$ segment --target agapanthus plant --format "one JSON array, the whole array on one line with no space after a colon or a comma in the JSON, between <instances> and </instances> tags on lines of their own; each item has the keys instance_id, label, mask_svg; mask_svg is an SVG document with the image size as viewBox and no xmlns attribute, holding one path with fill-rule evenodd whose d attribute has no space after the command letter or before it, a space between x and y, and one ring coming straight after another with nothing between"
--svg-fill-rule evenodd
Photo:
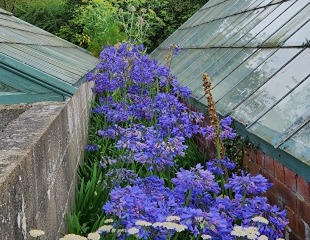
<instances>
[{"instance_id":1,"label":"agapanthus plant","mask_svg":"<svg viewBox=\"0 0 310 240\"><path fill-rule=\"evenodd\" d=\"M87 145L87 151L96 151L97 156L101 154L100 164L106 176L105 191L109 190L110 200L102 205L105 214L113 218L111 224L103 226L99 232L106 239L112 236L118 239L125 239L129 237L141 239L232 239L243 237L258 239L260 236L275 239L283 236L283 231L286 224L285 211L281 211L278 207L269 205L266 198L259 196L271 186L262 175L254 176L240 171L234 172L236 164L226 157L222 141L232 139L236 136L231 125L233 120L229 117L219 120L212 100L210 79L204 74L204 85L208 99L211 103L208 107L211 118L210 126L203 126L204 118L203 113L190 111L184 102L179 101L189 97L191 93L189 89L179 85L176 77L171 74L169 67L171 60L167 59L167 66L160 66L146 55L142 46L124 43L113 47L105 47L100 56L100 61L95 72L88 75L88 80L96 82L93 90L97 95L97 102L92 112L101 119L100 128L95 131L104 149L97 149L96 145ZM200 133L207 141L214 141L218 156L204 165L198 164L192 168L194 161L188 154L186 140ZM186 158L186 164L178 159Z\"/></svg>"},{"instance_id":2,"label":"agapanthus plant","mask_svg":"<svg viewBox=\"0 0 310 240\"><path fill-rule=\"evenodd\" d=\"M214 239L236 239L231 234L235 226L250 227L255 227L259 235L264 235L271 239L275 239L283 236L283 231L287 221L285 218L285 211L281 211L278 207L269 205L266 198L257 195L265 192L269 186L263 176L247 178L247 186L251 186L252 191L248 191L249 195L242 194L245 190L240 192L239 185L243 186L245 181L241 178L234 177L235 185L225 186L236 194L233 196L224 196L219 183L215 181L215 176L199 164L194 168L187 170L181 169L176 178L172 179L174 185L171 189L165 186L164 180L156 176L152 176L142 179L139 178L130 185L122 188L118 187L111 191L110 196L110 201L103 206L104 211L108 214L115 215L120 219L119 224L124 228L128 229L134 226L139 229L138 239L147 239L156 235L159 239L163 239L173 233L165 228L159 228L161 222L163 224L169 216L178 216L178 224L185 225L184 231L195 237L205 234L210 236ZM136 226L136 221L142 220L150 223L149 229L140 226ZM259 217L267 219L264 223L256 221ZM175 228L173 234L179 235ZM154 223L156 228L152 227Z\"/></svg>"}]
</instances>

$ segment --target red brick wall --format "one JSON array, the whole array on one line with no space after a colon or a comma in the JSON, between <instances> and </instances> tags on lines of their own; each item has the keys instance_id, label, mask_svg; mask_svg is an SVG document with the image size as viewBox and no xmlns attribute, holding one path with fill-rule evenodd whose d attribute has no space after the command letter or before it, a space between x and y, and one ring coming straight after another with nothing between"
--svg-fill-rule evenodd
<instances>
[{"instance_id":1,"label":"red brick wall","mask_svg":"<svg viewBox=\"0 0 310 240\"><path fill-rule=\"evenodd\" d=\"M244 151L243 162L244 166L253 174L261 174L275 185L267 191L267 196L271 204L276 204L281 207L287 209L287 216L289 220L289 227L291 231L289 234L289 240L301 240L310 239L310 231L309 227L310 223L310 183L297 174L281 164L277 160L258 150L248 149Z\"/></svg>"},{"instance_id":2,"label":"red brick wall","mask_svg":"<svg viewBox=\"0 0 310 240\"><path fill-rule=\"evenodd\" d=\"M267 178L270 182L274 184L268 191L266 194L271 204L275 204L282 208L287 209L287 216L289 220L289 226L286 235L286 239L295 240L310 240L310 186L309 182L277 161L277 160L258 150L250 149L245 149L243 156L243 165L252 175L261 174ZM198 136L195 140L200 150L205 153L210 158L217 155L215 153L215 148L212 143L208 143L202 138ZM200 111L197 107L187 104L192 111ZM203 124L206 125L209 123L207 115Z\"/></svg>"}]
</instances>

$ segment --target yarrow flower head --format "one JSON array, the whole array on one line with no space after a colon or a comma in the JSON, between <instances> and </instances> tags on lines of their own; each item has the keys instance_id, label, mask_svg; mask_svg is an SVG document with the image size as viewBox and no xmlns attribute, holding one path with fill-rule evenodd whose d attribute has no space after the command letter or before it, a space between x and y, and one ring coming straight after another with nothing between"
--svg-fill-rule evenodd
<instances>
[{"instance_id":1,"label":"yarrow flower head","mask_svg":"<svg viewBox=\"0 0 310 240\"><path fill-rule=\"evenodd\" d=\"M127 230L128 234L133 235L138 234L139 233L139 229L135 227L131 227L133 228L130 228Z\"/></svg>"},{"instance_id":2,"label":"yarrow flower head","mask_svg":"<svg viewBox=\"0 0 310 240\"><path fill-rule=\"evenodd\" d=\"M141 220L137 220L135 224L135 225L140 226L146 226L147 227L152 225L153 224L147 221Z\"/></svg>"},{"instance_id":3,"label":"yarrow flower head","mask_svg":"<svg viewBox=\"0 0 310 240\"><path fill-rule=\"evenodd\" d=\"M269 222L266 218L259 216L255 216L257 217L253 217L252 220L252 221L256 222L265 223L263 224L268 224Z\"/></svg>"},{"instance_id":4,"label":"yarrow flower head","mask_svg":"<svg viewBox=\"0 0 310 240\"><path fill-rule=\"evenodd\" d=\"M177 221L177 222L181 220L182 219L178 216L171 215L173 216L168 216L166 219L167 222L172 222Z\"/></svg>"},{"instance_id":5,"label":"yarrow flower head","mask_svg":"<svg viewBox=\"0 0 310 240\"><path fill-rule=\"evenodd\" d=\"M113 225L105 225L101 226L100 228L98 228L97 232L99 233L110 232L114 230L114 229Z\"/></svg>"},{"instance_id":6,"label":"yarrow flower head","mask_svg":"<svg viewBox=\"0 0 310 240\"><path fill-rule=\"evenodd\" d=\"M94 233L89 233L87 236L87 240L100 240L100 236L101 237L99 233L97 232L92 232Z\"/></svg>"},{"instance_id":7,"label":"yarrow flower head","mask_svg":"<svg viewBox=\"0 0 310 240\"><path fill-rule=\"evenodd\" d=\"M45 235L45 232L41 230L37 229L34 229L29 231L30 236L35 238Z\"/></svg>"},{"instance_id":8,"label":"yarrow flower head","mask_svg":"<svg viewBox=\"0 0 310 240\"><path fill-rule=\"evenodd\" d=\"M61 240L87 240L87 238L79 235L73 234L68 234L66 235L62 238L58 239Z\"/></svg>"}]
</instances>

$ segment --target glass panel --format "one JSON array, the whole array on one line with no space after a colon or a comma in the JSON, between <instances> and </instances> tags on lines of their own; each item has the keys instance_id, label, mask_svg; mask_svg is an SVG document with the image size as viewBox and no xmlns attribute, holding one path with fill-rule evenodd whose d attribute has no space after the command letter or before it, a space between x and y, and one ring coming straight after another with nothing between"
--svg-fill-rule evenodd
<instances>
[{"instance_id":1,"label":"glass panel","mask_svg":"<svg viewBox=\"0 0 310 240\"><path fill-rule=\"evenodd\" d=\"M257 6L261 8L262 7L269 5L271 2L272 4L272 0L262 0L264 1L260 1L259 5Z\"/></svg>"},{"instance_id":2,"label":"glass panel","mask_svg":"<svg viewBox=\"0 0 310 240\"><path fill-rule=\"evenodd\" d=\"M67 73L67 75L72 76L76 78L78 78L87 74L87 69L83 70L84 64L80 63L84 61L81 58L81 53L79 56L81 61L77 62L72 62L72 60L69 60L65 57L61 58L57 57L57 54L55 57L55 52L50 52L42 51L42 47L41 49L40 46L34 46L32 47L28 45L14 45L13 47L18 50L21 54L22 55L28 58L34 57L37 61L42 62L50 66L54 66L60 69L58 70L64 73Z\"/></svg>"},{"instance_id":3,"label":"glass panel","mask_svg":"<svg viewBox=\"0 0 310 240\"><path fill-rule=\"evenodd\" d=\"M209 1L203 6L203 10L205 8L212 8L210 7L221 5L223 3L228 2L228 0L218 0L216 1Z\"/></svg>"},{"instance_id":4,"label":"glass panel","mask_svg":"<svg viewBox=\"0 0 310 240\"><path fill-rule=\"evenodd\" d=\"M309 56L310 52L309 48L303 51L295 58L289 63L279 72L268 81L249 98L239 106L233 114L234 118L246 125L247 125L258 120L262 116L280 100L284 97L296 86L304 79L310 74L310 60Z\"/></svg>"},{"instance_id":5,"label":"glass panel","mask_svg":"<svg viewBox=\"0 0 310 240\"><path fill-rule=\"evenodd\" d=\"M310 21L309 21L301 28L295 33L285 42L283 46L287 47L288 46L301 46L307 42L307 40L310 40Z\"/></svg>"},{"instance_id":6,"label":"glass panel","mask_svg":"<svg viewBox=\"0 0 310 240\"><path fill-rule=\"evenodd\" d=\"M205 32L203 29L208 29L207 24L205 25L201 25L193 27L182 32L182 35L179 35L179 37L174 39L174 42L182 48L188 48L194 46L195 39Z\"/></svg>"},{"instance_id":7,"label":"glass panel","mask_svg":"<svg viewBox=\"0 0 310 240\"><path fill-rule=\"evenodd\" d=\"M159 48L156 49L152 52L149 54L149 58L152 59L156 59L162 54L163 50Z\"/></svg>"},{"instance_id":8,"label":"glass panel","mask_svg":"<svg viewBox=\"0 0 310 240\"><path fill-rule=\"evenodd\" d=\"M256 8L261 4L262 4L263 1L265 2L272 1L270 0L265 0L265 1L263 0L253 0L249 1L244 1L249 4L243 9L241 10L243 11L247 11L252 10Z\"/></svg>"},{"instance_id":9,"label":"glass panel","mask_svg":"<svg viewBox=\"0 0 310 240\"><path fill-rule=\"evenodd\" d=\"M13 93L20 92L20 91L16 89L1 82L0 83L0 93L8 92Z\"/></svg>"},{"instance_id":10,"label":"glass panel","mask_svg":"<svg viewBox=\"0 0 310 240\"><path fill-rule=\"evenodd\" d=\"M8 28L12 28L20 30L25 31L25 35L27 32L38 33L42 33L42 29L41 31L39 31L35 28L24 24L22 24L19 22L12 21L12 17L11 16L1 15L0 13L0 25L5 27ZM47 31L46 34L48 34ZM51 35L50 33L49 35Z\"/></svg>"},{"instance_id":11,"label":"glass panel","mask_svg":"<svg viewBox=\"0 0 310 240\"><path fill-rule=\"evenodd\" d=\"M235 43L252 29L262 21L278 7L280 5L274 5L266 8L262 8L263 10L264 11L259 14L258 14L256 18L249 22L233 36L223 45L228 47Z\"/></svg>"},{"instance_id":12,"label":"glass panel","mask_svg":"<svg viewBox=\"0 0 310 240\"><path fill-rule=\"evenodd\" d=\"M212 21L222 18L226 18L226 17L234 15L238 12L241 11L245 11L252 3L256 1L256 0L245 1L243 0L238 0L233 2L229 1L228 1L211 9L207 9L204 11L202 11L199 18L197 16L197 21L193 23L193 25L191 26L197 25L202 23L206 23ZM220 20L223 21L223 19Z\"/></svg>"},{"instance_id":13,"label":"glass panel","mask_svg":"<svg viewBox=\"0 0 310 240\"><path fill-rule=\"evenodd\" d=\"M218 11L213 19L216 19L225 18L228 16L230 16L236 14L240 9L241 8L245 5L246 5L248 1L241 0L237 0L232 2L230 1L229 1L224 5L220 7L218 7L220 11Z\"/></svg>"},{"instance_id":14,"label":"glass panel","mask_svg":"<svg viewBox=\"0 0 310 240\"><path fill-rule=\"evenodd\" d=\"M187 36L187 38L186 42L181 45L181 47L183 46L202 47L200 44L203 40L207 40L205 41L211 40L214 36L218 34L219 27L222 22L222 20L215 20L215 21L198 26L199 30L195 34L191 36Z\"/></svg>"},{"instance_id":15,"label":"glass panel","mask_svg":"<svg viewBox=\"0 0 310 240\"><path fill-rule=\"evenodd\" d=\"M190 26L191 27L193 27L199 25L203 23L211 22L211 21L215 20L215 19L217 15L216 15L220 10L220 8L218 7L214 7L210 9L204 9L199 11L199 15L195 16L195 18Z\"/></svg>"},{"instance_id":16,"label":"glass panel","mask_svg":"<svg viewBox=\"0 0 310 240\"><path fill-rule=\"evenodd\" d=\"M229 74L246 59L257 49L244 49L240 51L240 48L238 53L234 55L223 55L223 58L218 60L214 66L210 68L200 72L198 77L195 82L199 83L193 93L193 95L197 96L198 97L202 97L204 94L204 90L202 87L202 73L204 72L208 73L211 79L212 85L213 86L217 85L219 82ZM213 68L218 70L217 71L213 71L212 72Z\"/></svg>"},{"instance_id":17,"label":"glass panel","mask_svg":"<svg viewBox=\"0 0 310 240\"><path fill-rule=\"evenodd\" d=\"M303 82L274 107L267 113L256 123L252 126L249 130L262 138L273 145L276 145L286 138L287 138L302 126L310 117L310 107L309 103L310 95L310 78L309 78ZM273 134L271 134L270 129L271 129Z\"/></svg>"},{"instance_id":18,"label":"glass panel","mask_svg":"<svg viewBox=\"0 0 310 240\"><path fill-rule=\"evenodd\" d=\"M171 58L171 62L170 69L171 67L171 71L174 75L175 70L176 72L177 70L184 60L185 58L186 60L186 56L187 56L192 52L191 50L193 49L184 48L186 49L180 49L179 54L177 55L173 55ZM166 56L168 52L169 51L166 51Z\"/></svg>"},{"instance_id":19,"label":"glass panel","mask_svg":"<svg viewBox=\"0 0 310 240\"><path fill-rule=\"evenodd\" d=\"M279 148L287 152L308 165L310 165L310 122L309 122L301 129L289 139L280 146Z\"/></svg>"},{"instance_id":20,"label":"glass panel","mask_svg":"<svg viewBox=\"0 0 310 240\"><path fill-rule=\"evenodd\" d=\"M189 71L189 69L187 69L191 66L192 68L193 66L196 61L197 60L204 55L205 55L208 50L194 49L187 49L187 51L181 49L180 54L176 56L174 56L175 60L175 62L173 58L172 63L171 70L173 75L176 75L179 79L179 77L183 71ZM179 80L180 84L182 82L180 78ZM182 78L182 80L187 80L183 78Z\"/></svg>"},{"instance_id":21,"label":"glass panel","mask_svg":"<svg viewBox=\"0 0 310 240\"><path fill-rule=\"evenodd\" d=\"M217 20L218 22L218 24L211 30L208 29L204 31L205 33L205 35L198 39L200 40L196 43L199 46L204 47L209 46L213 46L211 42L216 38L220 38L225 36L224 32L237 20L240 15L239 14L231 17L228 17L224 19Z\"/></svg>"},{"instance_id":22,"label":"glass panel","mask_svg":"<svg viewBox=\"0 0 310 240\"><path fill-rule=\"evenodd\" d=\"M284 42L295 32L308 21L309 21L310 5L306 7L293 18L287 23L278 31L264 43L264 46L276 45L280 44ZM304 33L304 35L308 34L309 36L309 33Z\"/></svg>"},{"instance_id":23,"label":"glass panel","mask_svg":"<svg viewBox=\"0 0 310 240\"><path fill-rule=\"evenodd\" d=\"M271 3L271 4L278 3L286 1L287 0L273 0Z\"/></svg>"},{"instance_id":24,"label":"glass panel","mask_svg":"<svg viewBox=\"0 0 310 240\"><path fill-rule=\"evenodd\" d=\"M184 31L188 30L187 31L189 30L187 29L180 30L182 29L175 31L173 34L168 37L165 41L161 43L159 47L163 48L168 49L169 46L173 43L175 43L176 39L180 39L179 38L184 36L185 35L187 34L184 34Z\"/></svg>"},{"instance_id":25,"label":"glass panel","mask_svg":"<svg viewBox=\"0 0 310 240\"><path fill-rule=\"evenodd\" d=\"M201 58L200 58L195 62L192 65L190 69L185 70L179 75L178 76L182 83L182 85L188 86L188 87L192 84L194 79L197 78L201 78L203 72L218 61L218 59L228 50L224 49L219 49L221 50L213 49L207 49L209 50L204 50L204 53ZM233 57L236 53L236 50L234 54Z\"/></svg>"},{"instance_id":26,"label":"glass panel","mask_svg":"<svg viewBox=\"0 0 310 240\"><path fill-rule=\"evenodd\" d=\"M229 55L225 54L222 58L217 61L213 67L212 65L212 69L206 69L206 72L211 75L209 76L213 79L212 81L212 85L215 86L224 78L228 75L252 54L256 51L258 50L256 49L235 49L239 52L234 51L231 53L237 53L234 55Z\"/></svg>"},{"instance_id":27,"label":"glass panel","mask_svg":"<svg viewBox=\"0 0 310 240\"><path fill-rule=\"evenodd\" d=\"M224 116L228 114L239 105L262 85L270 79L273 74L274 74L296 55L296 54L302 50L296 48L292 49L288 48L288 49L281 48L275 53L271 56L261 65L251 73L247 76L239 83L226 95L216 104L217 110L220 113Z\"/></svg>"},{"instance_id":28,"label":"glass panel","mask_svg":"<svg viewBox=\"0 0 310 240\"><path fill-rule=\"evenodd\" d=\"M220 99L226 94L233 88L249 74L255 69L263 62L273 53L277 50L275 49L262 49L255 52L255 53L239 66L230 74L220 82L219 81L218 85L213 85L213 92L212 90L214 101L216 102Z\"/></svg>"},{"instance_id":29,"label":"glass panel","mask_svg":"<svg viewBox=\"0 0 310 240\"><path fill-rule=\"evenodd\" d=\"M200 9L192 16L183 24L182 25L179 29L187 28L194 25L195 22L203 15L205 11L209 11L207 10L209 9L205 10Z\"/></svg>"},{"instance_id":30,"label":"glass panel","mask_svg":"<svg viewBox=\"0 0 310 240\"><path fill-rule=\"evenodd\" d=\"M296 24L296 21L301 21L303 20L298 18L294 21L290 22L292 23L287 25L285 24L292 19L295 15L296 14L300 14L299 12L307 5L310 3L307 1L298 1L294 4L284 12L275 20L264 29L247 44L249 46L255 46L260 45L276 32L279 31L279 36L272 41L268 43L270 44L274 42L276 47L278 45L280 41L277 39L281 36L285 38L285 32L287 28L291 28L294 29L298 28L298 24ZM308 11L305 16L309 15L309 10L305 10ZM283 26L284 30L281 29L282 28ZM284 36L281 35L283 34Z\"/></svg>"},{"instance_id":31,"label":"glass panel","mask_svg":"<svg viewBox=\"0 0 310 240\"><path fill-rule=\"evenodd\" d=\"M17 60L21 62L26 63L33 68L34 68L51 76L53 76L63 81L73 84L81 78L81 76L76 74L71 73L68 71L54 64L47 62L41 60L36 57L30 55L26 53L20 51L8 45L2 45L1 49L0 47L0 52L13 57Z\"/></svg>"},{"instance_id":32,"label":"glass panel","mask_svg":"<svg viewBox=\"0 0 310 240\"><path fill-rule=\"evenodd\" d=\"M220 46L222 45L229 39L234 35L244 28L245 26L255 18L257 17L257 15L263 11L263 9L259 9L257 10L248 12L243 14L239 14L239 18L225 30L210 42L207 46Z\"/></svg>"},{"instance_id":33,"label":"glass panel","mask_svg":"<svg viewBox=\"0 0 310 240\"><path fill-rule=\"evenodd\" d=\"M243 46L245 45L258 34L264 29L272 22L282 14L285 10L291 6L293 2L292 1L288 1L283 3L278 7L270 14L264 18L261 22L255 25L255 27L246 34L239 40L233 45L235 46ZM267 10L269 8L268 6Z\"/></svg>"},{"instance_id":34,"label":"glass panel","mask_svg":"<svg viewBox=\"0 0 310 240\"><path fill-rule=\"evenodd\" d=\"M166 65L166 60L167 50L161 50L158 49L154 51L158 51L158 53L154 59L156 59L159 65Z\"/></svg>"}]
</instances>

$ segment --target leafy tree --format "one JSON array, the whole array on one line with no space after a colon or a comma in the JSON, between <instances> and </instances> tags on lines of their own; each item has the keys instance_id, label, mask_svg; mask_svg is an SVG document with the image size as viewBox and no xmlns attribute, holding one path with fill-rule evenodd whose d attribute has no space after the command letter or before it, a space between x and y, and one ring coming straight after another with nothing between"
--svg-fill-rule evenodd
<instances>
[{"instance_id":1,"label":"leafy tree","mask_svg":"<svg viewBox=\"0 0 310 240\"><path fill-rule=\"evenodd\" d=\"M68 20L67 17L66 0L43 0L45 1L39 0L21 0L16 2L15 6L15 10L14 14L18 17L22 19L43 29L55 34L57 32L58 32L62 24Z\"/></svg>"},{"instance_id":2,"label":"leafy tree","mask_svg":"<svg viewBox=\"0 0 310 240\"><path fill-rule=\"evenodd\" d=\"M108 44L114 44L124 39L124 34L120 30L120 24L116 20L117 9L108 2L103 0L91 0L89 1L83 1L82 4L76 6L72 19L67 22L67 24L63 25L59 31L58 35L93 52L94 55L98 56L102 49L102 46Z\"/></svg>"}]
</instances>

